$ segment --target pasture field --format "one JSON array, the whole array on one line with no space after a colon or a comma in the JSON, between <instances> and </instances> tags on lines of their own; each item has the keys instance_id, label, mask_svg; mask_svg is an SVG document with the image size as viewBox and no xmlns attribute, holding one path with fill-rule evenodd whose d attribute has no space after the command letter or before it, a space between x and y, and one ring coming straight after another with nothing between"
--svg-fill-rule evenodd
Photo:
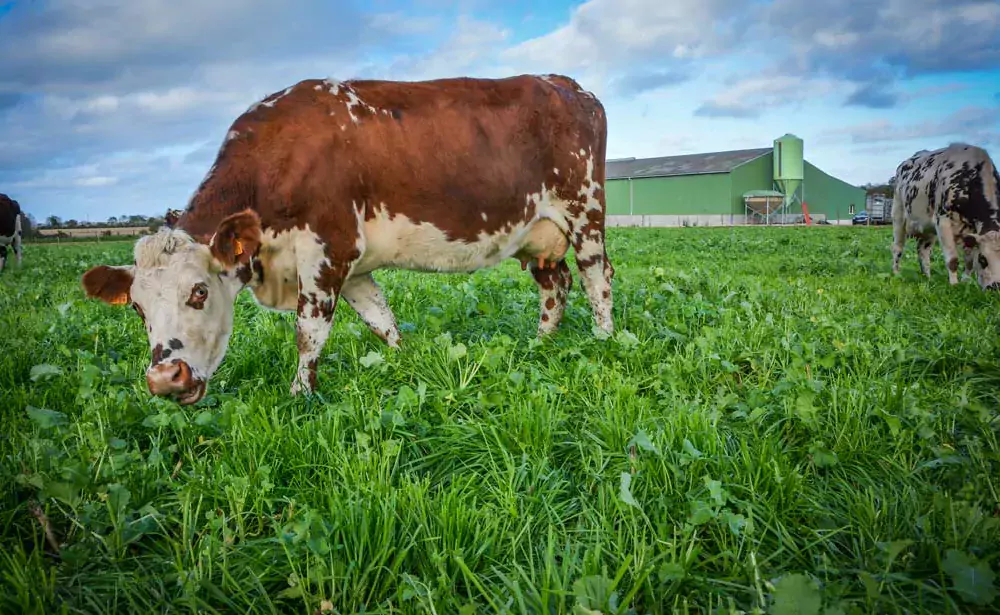
<instances>
[{"instance_id":1,"label":"pasture field","mask_svg":"<svg viewBox=\"0 0 1000 615\"><path fill-rule=\"evenodd\" d=\"M743 228L609 229L617 332L611 339L597 340L577 272L561 331L541 343L534 339L538 315L535 282L513 262L471 275L377 272L403 331L403 350L391 352L342 304L321 365L318 394L308 399L287 396L296 358L293 315L265 311L241 294L230 350L204 401L187 409L148 396L143 375L150 351L137 314L84 299L79 279L91 264L131 262L131 242L26 246L24 264L0 275L0 486L0 610L5 613L268 613L573 614L752 613L831 615L887 613L997 613L1000 561L1000 293L986 294L969 282L950 288L936 247L933 280L920 278L911 243L899 279L890 276L890 228Z\"/></svg>"}]
</instances>

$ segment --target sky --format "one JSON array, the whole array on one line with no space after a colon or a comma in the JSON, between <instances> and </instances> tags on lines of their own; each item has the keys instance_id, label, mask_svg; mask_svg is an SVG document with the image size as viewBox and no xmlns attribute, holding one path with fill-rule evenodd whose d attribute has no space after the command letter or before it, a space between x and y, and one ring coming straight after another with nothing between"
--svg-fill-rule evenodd
<instances>
[{"instance_id":1,"label":"sky","mask_svg":"<svg viewBox=\"0 0 1000 615\"><path fill-rule=\"evenodd\" d=\"M962 140L986 147L995 158L1000 150L1000 1L991 0L549 0L61 0L0 0L0 188L40 222L49 216L94 221L131 214L162 215L170 208L183 208L210 167L230 124L256 100L305 78L367 78L415 80L457 76L498 77L525 73L570 75L602 99L609 121L608 158L645 157L772 146L773 140L788 132L805 139L805 158L828 173L855 184L887 181L900 161L915 152Z\"/></svg>"}]
</instances>

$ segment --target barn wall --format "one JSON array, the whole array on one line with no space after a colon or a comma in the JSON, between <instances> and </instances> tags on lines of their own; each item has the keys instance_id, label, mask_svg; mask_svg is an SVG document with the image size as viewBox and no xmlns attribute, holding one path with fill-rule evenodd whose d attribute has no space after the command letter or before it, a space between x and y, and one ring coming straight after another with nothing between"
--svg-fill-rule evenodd
<instances>
[{"instance_id":1,"label":"barn wall","mask_svg":"<svg viewBox=\"0 0 1000 615\"><path fill-rule=\"evenodd\" d=\"M733 169L730 174L732 179L731 198L732 211L737 214L743 214L745 210L742 194L752 190L773 190L773 154L769 153L756 159L752 160Z\"/></svg>"},{"instance_id":2,"label":"barn wall","mask_svg":"<svg viewBox=\"0 0 1000 615\"><path fill-rule=\"evenodd\" d=\"M606 210L608 215L629 215L629 184L628 180L622 180L614 179L606 182Z\"/></svg>"},{"instance_id":3,"label":"barn wall","mask_svg":"<svg viewBox=\"0 0 1000 615\"><path fill-rule=\"evenodd\" d=\"M810 214L823 214L829 220L845 220L850 218L849 207L853 202L856 212L865 208L866 190L854 186L827 174L810 163L805 162L805 198Z\"/></svg>"},{"instance_id":4,"label":"barn wall","mask_svg":"<svg viewBox=\"0 0 1000 615\"><path fill-rule=\"evenodd\" d=\"M608 212L613 215L680 215L685 216L718 215L733 213L730 204L730 179L728 174L706 174L657 178L632 179L633 200L631 213L629 209L629 181L625 179L614 179L607 182Z\"/></svg>"}]
</instances>

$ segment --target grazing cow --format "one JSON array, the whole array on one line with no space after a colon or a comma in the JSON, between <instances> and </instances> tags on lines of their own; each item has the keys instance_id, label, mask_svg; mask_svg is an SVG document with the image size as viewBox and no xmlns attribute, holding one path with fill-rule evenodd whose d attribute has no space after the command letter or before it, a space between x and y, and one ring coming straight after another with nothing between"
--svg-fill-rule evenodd
<instances>
[{"instance_id":1,"label":"grazing cow","mask_svg":"<svg viewBox=\"0 0 1000 615\"><path fill-rule=\"evenodd\" d=\"M894 232L893 253L893 273L898 275L900 262L907 237L916 237L921 271L930 278L930 253L936 240L940 240L951 284L958 284L958 243L963 244L966 273L974 273L983 289L1000 289L1000 175L986 151L978 147L964 144L954 144L942 149L918 152L899 165L895 177L895 193L892 212Z\"/></svg>"},{"instance_id":2,"label":"grazing cow","mask_svg":"<svg viewBox=\"0 0 1000 615\"><path fill-rule=\"evenodd\" d=\"M234 120L214 164L173 227L137 241L132 266L95 266L82 276L86 293L112 304L132 304L145 322L153 355L146 379L151 394L172 397L182 404L198 402L225 353L233 325L234 297L248 286L259 305L295 313L299 360L291 394L315 388L318 359L330 332L337 300L342 297L387 345L396 348L401 340L394 316L371 272L383 268L468 273L514 257L532 272L540 293L539 337L554 331L561 320L572 278L564 256L572 245L597 327L613 334L611 282L614 272L605 250L605 190L606 115L601 103L567 76L519 76L502 79L447 79L419 82L305 80L265 98Z\"/></svg>"},{"instance_id":3,"label":"grazing cow","mask_svg":"<svg viewBox=\"0 0 1000 615\"><path fill-rule=\"evenodd\" d=\"M22 213L18 202L4 194L0 194L0 273L5 268L8 254L8 245L12 247L17 259L19 266L22 260L22 224L21 219Z\"/></svg>"}]
</instances>

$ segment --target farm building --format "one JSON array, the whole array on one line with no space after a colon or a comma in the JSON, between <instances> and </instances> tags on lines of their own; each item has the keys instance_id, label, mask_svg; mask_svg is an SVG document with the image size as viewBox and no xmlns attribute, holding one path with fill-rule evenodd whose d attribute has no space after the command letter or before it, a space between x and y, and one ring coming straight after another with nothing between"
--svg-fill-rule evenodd
<instances>
[{"instance_id":1,"label":"farm building","mask_svg":"<svg viewBox=\"0 0 1000 615\"><path fill-rule=\"evenodd\" d=\"M608 160L606 170L608 226L658 226L798 223L803 221L803 201L812 220L845 221L865 207L866 190L830 176L803 158L803 141L793 135L786 135L774 141L773 147L642 159L629 158Z\"/></svg>"}]
</instances>

